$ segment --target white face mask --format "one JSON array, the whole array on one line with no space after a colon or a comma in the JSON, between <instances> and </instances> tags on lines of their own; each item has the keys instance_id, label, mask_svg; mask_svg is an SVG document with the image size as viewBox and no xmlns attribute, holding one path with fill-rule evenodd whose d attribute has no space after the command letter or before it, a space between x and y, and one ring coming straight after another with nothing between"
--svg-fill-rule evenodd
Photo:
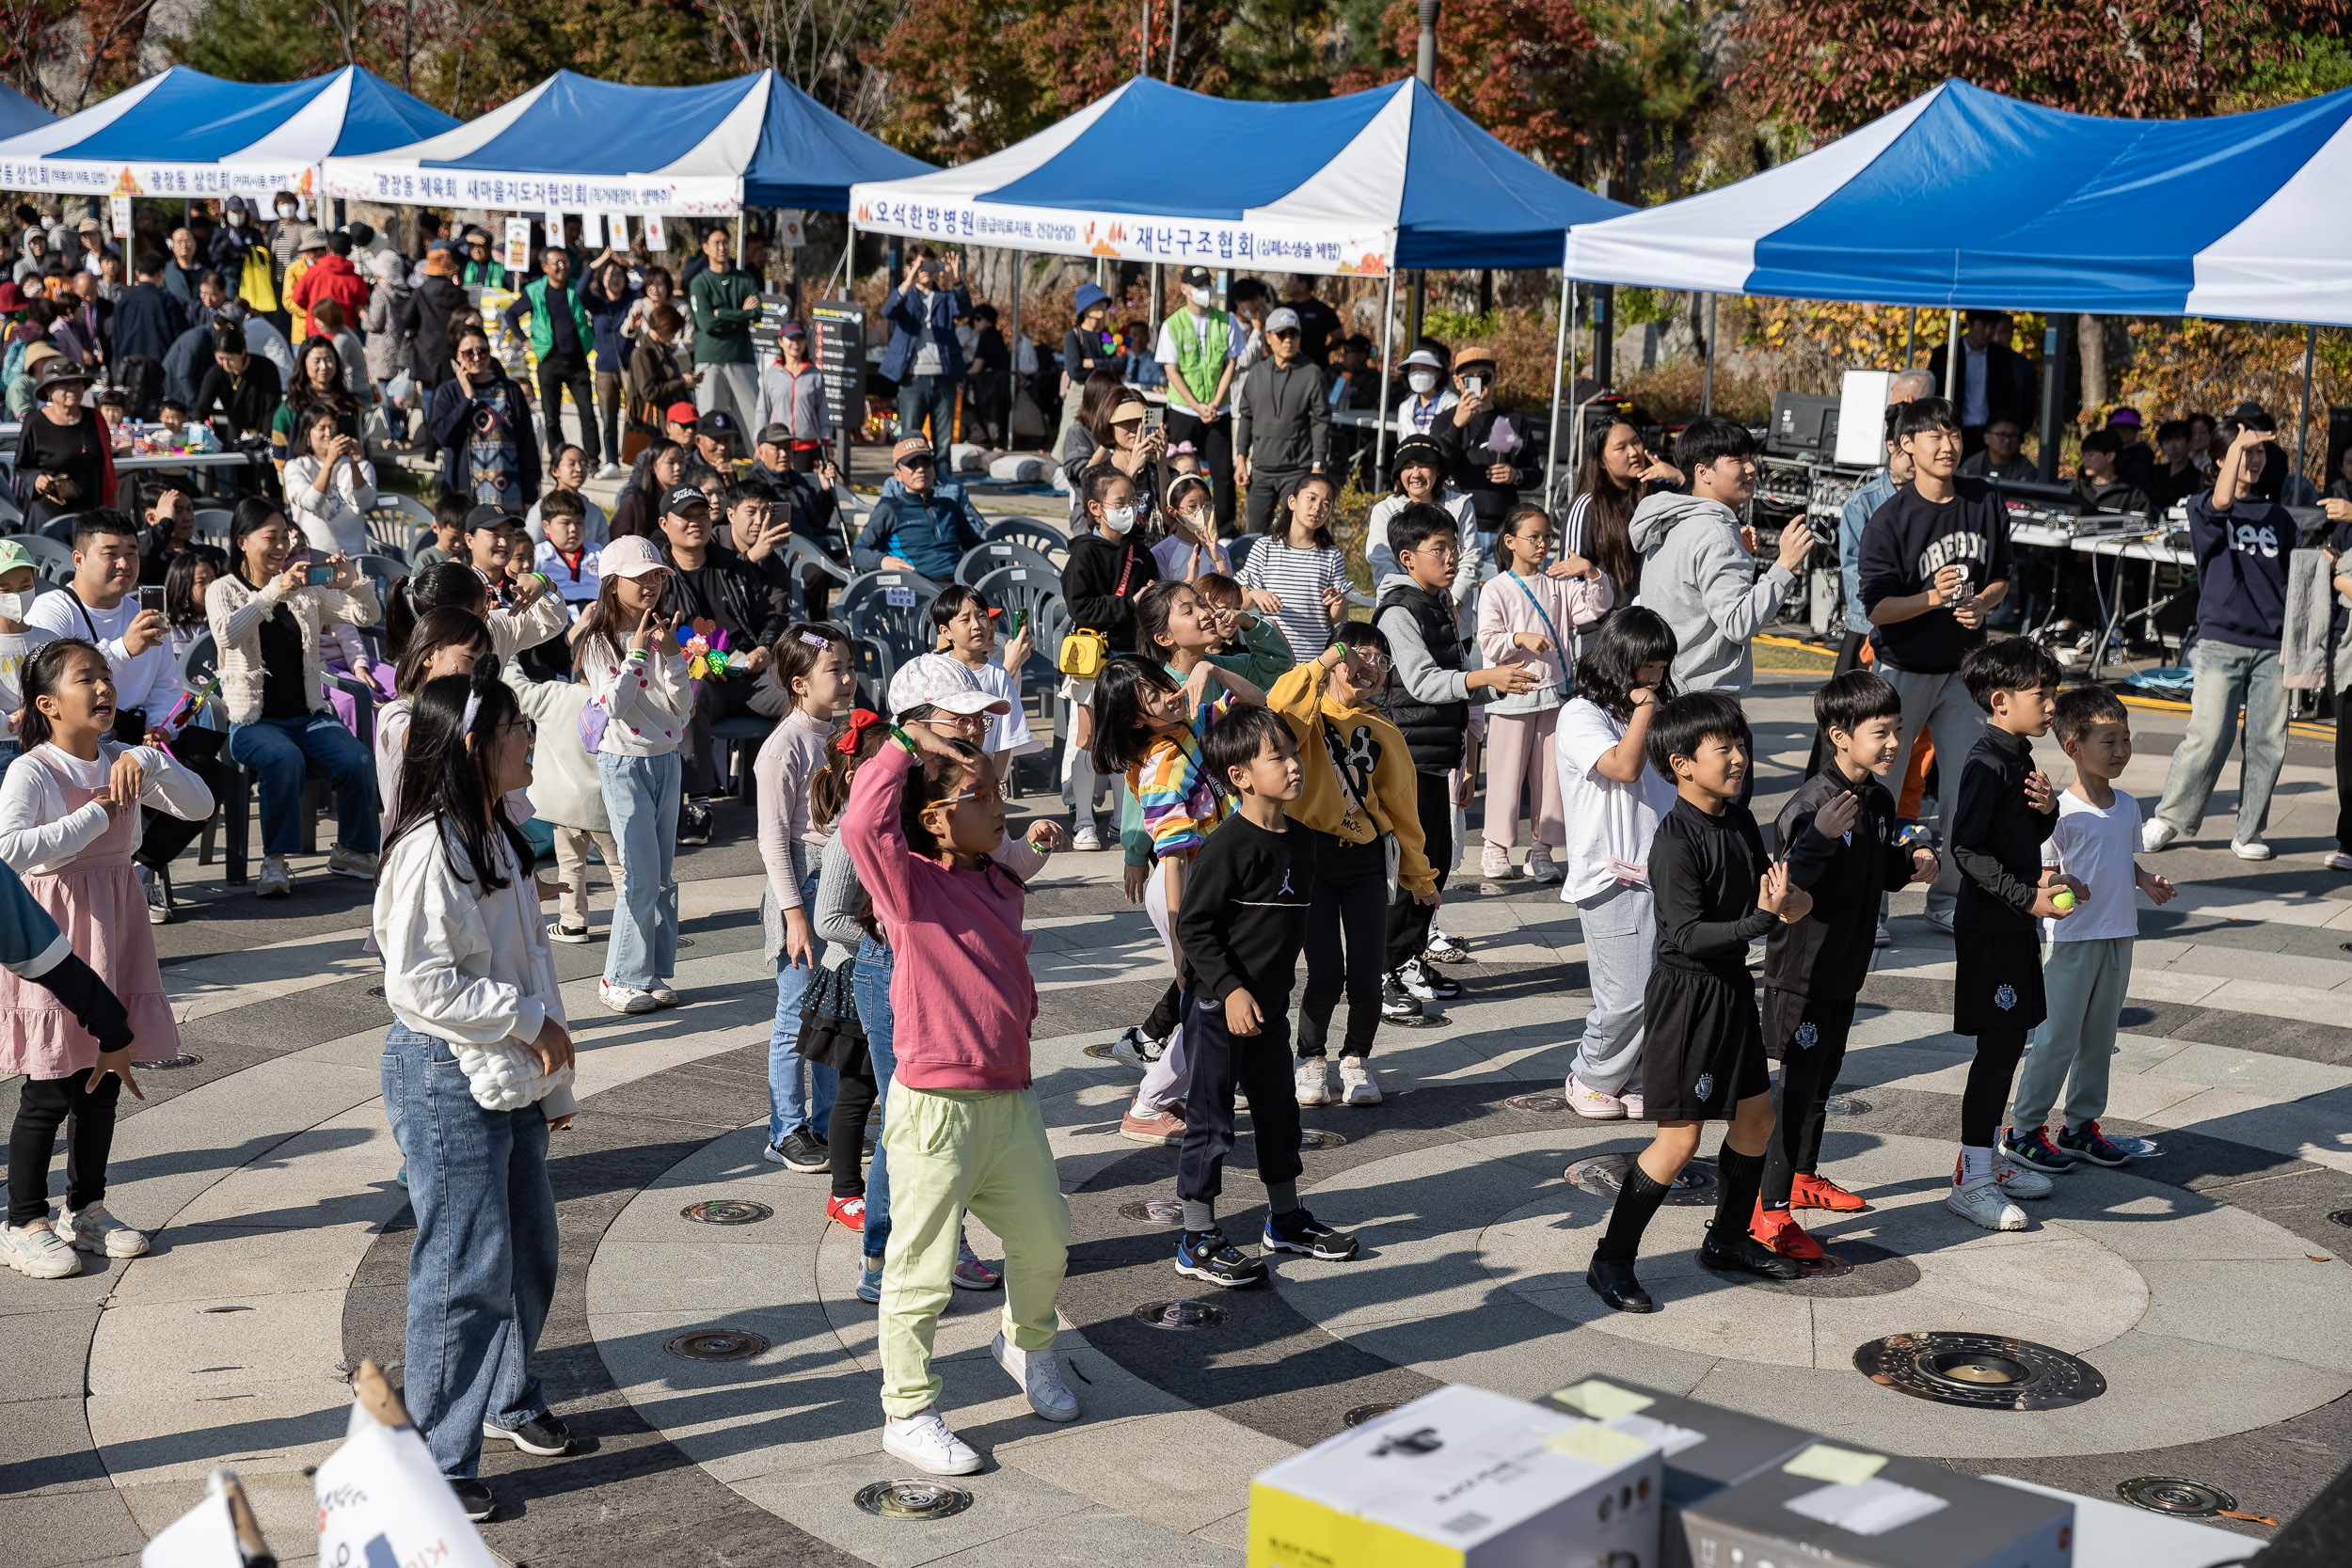
<instances>
[{"instance_id":1,"label":"white face mask","mask_svg":"<svg viewBox=\"0 0 2352 1568\"><path fill-rule=\"evenodd\" d=\"M1424 395L1435 389L1438 379L1435 372L1416 371L1409 373L1407 377L1408 386L1415 393Z\"/></svg>"},{"instance_id":2,"label":"white face mask","mask_svg":"<svg viewBox=\"0 0 2352 1568\"><path fill-rule=\"evenodd\" d=\"M1139 509L1133 506L1120 507L1105 507L1104 514L1105 524L1115 533L1123 535L1132 531L1136 524Z\"/></svg>"},{"instance_id":3,"label":"white face mask","mask_svg":"<svg viewBox=\"0 0 2352 1568\"><path fill-rule=\"evenodd\" d=\"M0 618L21 623L24 621L36 595L32 591L0 593Z\"/></svg>"},{"instance_id":4,"label":"white face mask","mask_svg":"<svg viewBox=\"0 0 2352 1568\"><path fill-rule=\"evenodd\" d=\"M1186 292L1189 299L1195 307L1205 309L1211 307L1213 299L1212 292L1204 288L1189 288Z\"/></svg>"},{"instance_id":5,"label":"white face mask","mask_svg":"<svg viewBox=\"0 0 2352 1568\"><path fill-rule=\"evenodd\" d=\"M241 227L244 221L244 212L239 209L230 209L226 215L226 220L230 227Z\"/></svg>"}]
</instances>

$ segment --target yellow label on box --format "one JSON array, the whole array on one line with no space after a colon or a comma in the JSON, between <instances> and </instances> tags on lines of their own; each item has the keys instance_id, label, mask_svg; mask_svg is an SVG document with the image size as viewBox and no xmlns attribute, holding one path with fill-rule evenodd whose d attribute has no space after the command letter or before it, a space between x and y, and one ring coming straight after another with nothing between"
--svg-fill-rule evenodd
<instances>
[{"instance_id":1,"label":"yellow label on box","mask_svg":"<svg viewBox=\"0 0 2352 1568\"><path fill-rule=\"evenodd\" d=\"M1641 1439L1594 1422L1585 1422L1554 1434L1544 1442L1547 1449L1611 1469L1642 1454L1652 1446Z\"/></svg>"},{"instance_id":2,"label":"yellow label on box","mask_svg":"<svg viewBox=\"0 0 2352 1568\"><path fill-rule=\"evenodd\" d=\"M1846 1449L1820 1443L1815 1443L1788 1461L1783 1467L1785 1473L1803 1478L1847 1485L1859 1484L1875 1477L1887 1462L1886 1456Z\"/></svg>"},{"instance_id":3,"label":"yellow label on box","mask_svg":"<svg viewBox=\"0 0 2352 1568\"><path fill-rule=\"evenodd\" d=\"M1640 1412L1656 1402L1652 1398L1598 1379L1589 1379L1581 1383L1557 1391L1551 1395L1553 1401L1598 1420Z\"/></svg>"}]
</instances>

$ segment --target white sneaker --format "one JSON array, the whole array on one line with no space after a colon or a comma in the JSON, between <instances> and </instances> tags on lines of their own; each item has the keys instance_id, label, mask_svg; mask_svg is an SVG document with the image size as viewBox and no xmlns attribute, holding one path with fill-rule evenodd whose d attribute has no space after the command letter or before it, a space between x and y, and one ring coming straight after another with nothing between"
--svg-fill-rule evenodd
<instances>
[{"instance_id":1,"label":"white sneaker","mask_svg":"<svg viewBox=\"0 0 2352 1568\"><path fill-rule=\"evenodd\" d=\"M1511 880L1517 876L1517 868L1513 865L1507 849L1489 843L1485 847L1481 863L1481 875L1485 880L1500 882Z\"/></svg>"},{"instance_id":2,"label":"white sneaker","mask_svg":"<svg viewBox=\"0 0 2352 1568\"><path fill-rule=\"evenodd\" d=\"M2032 1169L2014 1158L2005 1147L1995 1147L1993 1158L1994 1180L2010 1197L2030 1199L2047 1196L2055 1188L2050 1176Z\"/></svg>"},{"instance_id":3,"label":"white sneaker","mask_svg":"<svg viewBox=\"0 0 2352 1568\"><path fill-rule=\"evenodd\" d=\"M1093 823L1089 822L1074 830L1072 838L1072 850L1076 851L1100 851L1104 846L1099 832Z\"/></svg>"},{"instance_id":4,"label":"white sneaker","mask_svg":"<svg viewBox=\"0 0 2352 1568\"><path fill-rule=\"evenodd\" d=\"M1050 1421L1065 1422L1076 1419L1081 1415L1078 1401L1063 1381L1057 1353L1050 1348L1037 1352L1025 1352L1011 1345L1000 1331L992 1343L991 1352L997 1364L1022 1386L1034 1413Z\"/></svg>"},{"instance_id":5,"label":"white sneaker","mask_svg":"<svg viewBox=\"0 0 2352 1568\"><path fill-rule=\"evenodd\" d=\"M48 1221L38 1221L24 1228L0 1222L0 1259L16 1272L40 1280L78 1276L82 1268L78 1256Z\"/></svg>"},{"instance_id":6,"label":"white sneaker","mask_svg":"<svg viewBox=\"0 0 2352 1568\"><path fill-rule=\"evenodd\" d=\"M1295 1097L1297 1104L1304 1106L1321 1106L1329 1102L1328 1079L1329 1063L1323 1056L1299 1059L1295 1069Z\"/></svg>"},{"instance_id":7,"label":"white sneaker","mask_svg":"<svg viewBox=\"0 0 2352 1568\"><path fill-rule=\"evenodd\" d=\"M377 856L349 849L338 844L331 847L327 859L327 869L332 874L360 879L373 879L376 874Z\"/></svg>"},{"instance_id":8,"label":"white sneaker","mask_svg":"<svg viewBox=\"0 0 2352 1568\"><path fill-rule=\"evenodd\" d=\"M1112 1058L1136 1071L1146 1071L1164 1055L1165 1043L1152 1039L1140 1026L1130 1026L1109 1046Z\"/></svg>"},{"instance_id":9,"label":"white sneaker","mask_svg":"<svg viewBox=\"0 0 2352 1568\"><path fill-rule=\"evenodd\" d=\"M1528 878L1536 885L1553 885L1565 880L1565 872L1551 858L1548 847L1538 842L1531 847L1525 867Z\"/></svg>"},{"instance_id":10,"label":"white sneaker","mask_svg":"<svg viewBox=\"0 0 2352 1568\"><path fill-rule=\"evenodd\" d=\"M1623 1101L1619 1096L1597 1090L1581 1084L1571 1072L1565 1080L1565 1098L1568 1109L1584 1119L1606 1120L1622 1118L1627 1114Z\"/></svg>"},{"instance_id":11,"label":"white sneaker","mask_svg":"<svg viewBox=\"0 0 2352 1568\"><path fill-rule=\"evenodd\" d=\"M2233 840L2231 847L2232 852L2239 859L2253 862L2270 861L2276 853L2267 843L2258 840L2248 841Z\"/></svg>"},{"instance_id":12,"label":"white sneaker","mask_svg":"<svg viewBox=\"0 0 2352 1568\"><path fill-rule=\"evenodd\" d=\"M258 896L264 898L281 898L290 896L293 879L290 866L284 857L276 855L264 855L261 865L256 891Z\"/></svg>"},{"instance_id":13,"label":"white sneaker","mask_svg":"<svg viewBox=\"0 0 2352 1568\"><path fill-rule=\"evenodd\" d=\"M929 1408L909 1418L886 1418L881 1444L886 1452L929 1473L939 1475L964 1475L977 1472L983 1464L978 1454L950 1431L936 1408Z\"/></svg>"},{"instance_id":14,"label":"white sneaker","mask_svg":"<svg viewBox=\"0 0 2352 1568\"><path fill-rule=\"evenodd\" d=\"M1373 1071L1361 1057L1341 1056L1338 1066L1343 1103L1358 1107L1381 1103L1382 1094Z\"/></svg>"},{"instance_id":15,"label":"white sneaker","mask_svg":"<svg viewBox=\"0 0 2352 1568\"><path fill-rule=\"evenodd\" d=\"M653 995L645 990L617 985L608 980L599 979L596 998L605 1007L626 1014L642 1014L654 1011L658 1005Z\"/></svg>"},{"instance_id":16,"label":"white sneaker","mask_svg":"<svg viewBox=\"0 0 2352 1568\"><path fill-rule=\"evenodd\" d=\"M2328 852L2323 859L2323 865L2328 869L2341 872L2352 871L2352 854L2338 850Z\"/></svg>"},{"instance_id":17,"label":"white sneaker","mask_svg":"<svg viewBox=\"0 0 2352 1568\"><path fill-rule=\"evenodd\" d=\"M608 481L620 478L625 471L618 464L608 462L600 466L596 476L599 481Z\"/></svg>"},{"instance_id":18,"label":"white sneaker","mask_svg":"<svg viewBox=\"0 0 2352 1568\"><path fill-rule=\"evenodd\" d=\"M2153 853L2161 851L2181 836L2181 831L2160 817L2152 816L2142 825L2141 847L2143 852Z\"/></svg>"},{"instance_id":19,"label":"white sneaker","mask_svg":"<svg viewBox=\"0 0 2352 1568\"><path fill-rule=\"evenodd\" d=\"M651 988L645 992L659 1008L681 1006L685 998L671 985L665 981Z\"/></svg>"},{"instance_id":20,"label":"white sneaker","mask_svg":"<svg viewBox=\"0 0 2352 1568\"><path fill-rule=\"evenodd\" d=\"M103 1203L95 1203L79 1212L64 1207L55 1226L58 1236L74 1249L110 1258L128 1259L145 1255L150 1249L150 1238L121 1222L106 1211Z\"/></svg>"},{"instance_id":21,"label":"white sneaker","mask_svg":"<svg viewBox=\"0 0 2352 1568\"><path fill-rule=\"evenodd\" d=\"M1876 927L1873 946L1878 949L1885 949L1891 945L1891 935L1883 922L1878 922Z\"/></svg>"},{"instance_id":22,"label":"white sneaker","mask_svg":"<svg viewBox=\"0 0 2352 1568\"><path fill-rule=\"evenodd\" d=\"M1973 1181L1953 1184L1945 1203L1949 1210L1983 1228L1995 1231L2023 1230L2027 1227L2026 1217L2003 1190L2003 1183L1994 1177L1985 1177Z\"/></svg>"}]
</instances>

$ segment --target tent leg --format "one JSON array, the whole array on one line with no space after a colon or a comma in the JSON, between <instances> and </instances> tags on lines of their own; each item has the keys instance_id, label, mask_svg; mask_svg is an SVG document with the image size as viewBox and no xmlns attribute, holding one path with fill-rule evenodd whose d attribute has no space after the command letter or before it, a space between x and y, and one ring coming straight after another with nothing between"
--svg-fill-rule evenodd
<instances>
[{"instance_id":1,"label":"tent leg","mask_svg":"<svg viewBox=\"0 0 2352 1568\"><path fill-rule=\"evenodd\" d=\"M1904 369L1910 369L1915 361L1917 309L1915 306L1907 309L1906 341L1904 355Z\"/></svg>"},{"instance_id":2,"label":"tent leg","mask_svg":"<svg viewBox=\"0 0 2352 1568\"><path fill-rule=\"evenodd\" d=\"M2301 398L2297 425L2296 479L2300 480L2304 477L2316 344L2316 324L2307 325L2307 339L2302 378Z\"/></svg>"},{"instance_id":3,"label":"tent leg","mask_svg":"<svg viewBox=\"0 0 2352 1568\"><path fill-rule=\"evenodd\" d=\"M2069 315L2052 315L2045 319L2039 439L2039 482L2044 484L2058 483L2062 409L2067 376L2067 346L2075 336L2075 317Z\"/></svg>"},{"instance_id":4,"label":"tent leg","mask_svg":"<svg viewBox=\"0 0 2352 1568\"><path fill-rule=\"evenodd\" d=\"M1392 372L1395 356L1393 353L1395 325L1396 271L1392 264L1388 273L1383 325L1381 389L1375 427L1375 448L1374 483L1375 487L1386 471L1387 442L1391 418L1390 402Z\"/></svg>"},{"instance_id":5,"label":"tent leg","mask_svg":"<svg viewBox=\"0 0 2352 1568\"><path fill-rule=\"evenodd\" d=\"M865 406L863 343L852 356L851 386L843 417L837 425L835 438L835 464L841 483L846 486L851 471L851 440L853 429L862 425ZM855 299L853 257L856 238L853 215L845 214L845 240L841 264L843 282L841 297L853 305Z\"/></svg>"},{"instance_id":6,"label":"tent leg","mask_svg":"<svg viewBox=\"0 0 2352 1568\"><path fill-rule=\"evenodd\" d=\"M1712 393L1715 367L1716 295L1711 293L1707 295L1705 333L1705 349L1702 403L1702 413L1708 416L1712 415Z\"/></svg>"},{"instance_id":7,"label":"tent leg","mask_svg":"<svg viewBox=\"0 0 2352 1568\"><path fill-rule=\"evenodd\" d=\"M1573 286L1564 266L1562 273L1559 296L1559 321L1556 339L1545 473L1545 505L1550 511L1557 490L1556 466L1559 458L1559 427L1569 345L1569 326Z\"/></svg>"},{"instance_id":8,"label":"tent leg","mask_svg":"<svg viewBox=\"0 0 2352 1568\"><path fill-rule=\"evenodd\" d=\"M1947 370L1944 395L1947 401L1957 404L1959 400L1959 375L1963 357L1959 346L1960 333L1960 311L1955 308L1948 312L1947 348Z\"/></svg>"},{"instance_id":9,"label":"tent leg","mask_svg":"<svg viewBox=\"0 0 2352 1568\"><path fill-rule=\"evenodd\" d=\"M1008 450L1011 447L1011 413L1024 389L1020 368L1021 300L1024 253L1016 249L1012 254L1009 306L1009 330L1008 341L1009 397L1005 404L1004 428L999 432Z\"/></svg>"}]
</instances>

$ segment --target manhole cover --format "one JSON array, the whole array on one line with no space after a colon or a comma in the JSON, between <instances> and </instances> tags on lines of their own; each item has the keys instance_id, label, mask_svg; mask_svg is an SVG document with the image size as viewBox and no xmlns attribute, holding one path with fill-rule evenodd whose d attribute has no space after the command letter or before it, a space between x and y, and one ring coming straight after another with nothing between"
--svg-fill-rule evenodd
<instances>
[{"instance_id":1,"label":"manhole cover","mask_svg":"<svg viewBox=\"0 0 2352 1568\"><path fill-rule=\"evenodd\" d=\"M1757 1278L1743 1281L1743 1286L1786 1294L1830 1298L1856 1298L1890 1295L1918 1285L1922 1277L1917 1265L1908 1257L1869 1242L1839 1238L1833 1241L1836 1251L1820 1259L1800 1262L1800 1278L1787 1282Z\"/></svg>"},{"instance_id":2,"label":"manhole cover","mask_svg":"<svg viewBox=\"0 0 2352 1568\"><path fill-rule=\"evenodd\" d=\"M1402 1407L1398 1402L1384 1402L1360 1405L1350 1409L1343 1416L1343 1426L1351 1429L1386 1416Z\"/></svg>"},{"instance_id":3,"label":"manhole cover","mask_svg":"<svg viewBox=\"0 0 2352 1568\"><path fill-rule=\"evenodd\" d=\"M720 1199L693 1203L681 1210L682 1217L692 1222L722 1226L739 1226L755 1223L771 1218L773 1212L769 1206L755 1201L735 1199Z\"/></svg>"},{"instance_id":4,"label":"manhole cover","mask_svg":"<svg viewBox=\"0 0 2352 1568\"><path fill-rule=\"evenodd\" d=\"M1867 1101L1852 1096L1834 1096L1826 1101L1826 1114L1833 1117L1860 1117L1867 1114L1872 1108Z\"/></svg>"},{"instance_id":5,"label":"manhole cover","mask_svg":"<svg viewBox=\"0 0 2352 1568\"><path fill-rule=\"evenodd\" d=\"M1098 1059L1116 1060L1110 1043L1103 1042L1083 1048L1082 1054L1089 1057Z\"/></svg>"},{"instance_id":6,"label":"manhole cover","mask_svg":"<svg viewBox=\"0 0 2352 1568\"><path fill-rule=\"evenodd\" d=\"M2344 1227L2352 1227L2352 1208L2331 1212L2328 1217L2331 1222Z\"/></svg>"},{"instance_id":7,"label":"manhole cover","mask_svg":"<svg viewBox=\"0 0 2352 1568\"><path fill-rule=\"evenodd\" d=\"M381 998L385 995L385 990L381 985L366 988L365 994L371 997Z\"/></svg>"},{"instance_id":8,"label":"manhole cover","mask_svg":"<svg viewBox=\"0 0 2352 1568\"><path fill-rule=\"evenodd\" d=\"M1184 1331L1217 1326L1227 1320L1228 1314L1225 1309L1202 1301L1182 1299L1145 1303L1132 1313L1135 1320L1148 1327L1168 1331Z\"/></svg>"},{"instance_id":9,"label":"manhole cover","mask_svg":"<svg viewBox=\"0 0 2352 1568\"><path fill-rule=\"evenodd\" d=\"M1183 1209L1181 1203L1155 1199L1130 1203L1120 1206L1118 1212L1124 1218L1132 1222L1161 1228L1181 1227L1183 1221Z\"/></svg>"},{"instance_id":10,"label":"manhole cover","mask_svg":"<svg viewBox=\"0 0 2352 1568\"><path fill-rule=\"evenodd\" d=\"M858 1508L880 1518L900 1521L916 1521L948 1517L967 1510L975 1500L972 1493L946 1482L921 1479L903 1479L870 1483L854 1494Z\"/></svg>"},{"instance_id":11,"label":"manhole cover","mask_svg":"<svg viewBox=\"0 0 2352 1568\"><path fill-rule=\"evenodd\" d=\"M716 1329L688 1333L671 1338L664 1347L673 1354L683 1358L713 1362L738 1361L754 1356L769 1348L770 1341L760 1336L739 1330Z\"/></svg>"},{"instance_id":12,"label":"manhole cover","mask_svg":"<svg viewBox=\"0 0 2352 1568\"><path fill-rule=\"evenodd\" d=\"M2081 1359L2052 1348L2007 1337L1963 1332L1931 1332L1895 1335L1864 1343L1854 1354L1855 1368L1873 1381L1895 1391L1930 1402L1972 1408L2031 1411L2068 1407L2097 1398L2107 1389L2103 1374Z\"/></svg>"},{"instance_id":13,"label":"manhole cover","mask_svg":"<svg viewBox=\"0 0 2352 1568\"><path fill-rule=\"evenodd\" d=\"M2214 1516L2237 1509L2235 1497L2211 1484L2177 1477L2142 1476L2119 1483L2116 1494L2125 1502L2149 1511L2183 1517Z\"/></svg>"},{"instance_id":14,"label":"manhole cover","mask_svg":"<svg viewBox=\"0 0 2352 1568\"><path fill-rule=\"evenodd\" d=\"M1569 1164L1564 1174L1568 1183L1593 1195L1613 1199L1621 1191L1625 1174L1636 1157L1629 1153L1601 1154ZM1715 1203L1716 1179L1712 1161L1693 1160L1684 1168L1665 1200L1666 1204L1687 1206Z\"/></svg>"},{"instance_id":15,"label":"manhole cover","mask_svg":"<svg viewBox=\"0 0 2352 1568\"><path fill-rule=\"evenodd\" d=\"M1506 1105L1519 1111L1540 1114L1556 1114L1565 1112L1567 1108L1566 1099L1561 1094L1531 1093L1512 1097L1505 1101Z\"/></svg>"},{"instance_id":16,"label":"manhole cover","mask_svg":"<svg viewBox=\"0 0 2352 1568\"><path fill-rule=\"evenodd\" d=\"M681 949L693 947L696 943L694 939L681 936L676 939L675 945Z\"/></svg>"},{"instance_id":17,"label":"manhole cover","mask_svg":"<svg viewBox=\"0 0 2352 1568\"><path fill-rule=\"evenodd\" d=\"M1325 1130L1303 1130L1299 1148L1304 1149L1328 1149L1343 1146L1346 1141L1343 1134Z\"/></svg>"},{"instance_id":18,"label":"manhole cover","mask_svg":"<svg viewBox=\"0 0 2352 1568\"><path fill-rule=\"evenodd\" d=\"M172 1071L187 1069L200 1064L203 1059L200 1055L182 1051L172 1057L161 1060L134 1063L135 1069L144 1070Z\"/></svg>"}]
</instances>

